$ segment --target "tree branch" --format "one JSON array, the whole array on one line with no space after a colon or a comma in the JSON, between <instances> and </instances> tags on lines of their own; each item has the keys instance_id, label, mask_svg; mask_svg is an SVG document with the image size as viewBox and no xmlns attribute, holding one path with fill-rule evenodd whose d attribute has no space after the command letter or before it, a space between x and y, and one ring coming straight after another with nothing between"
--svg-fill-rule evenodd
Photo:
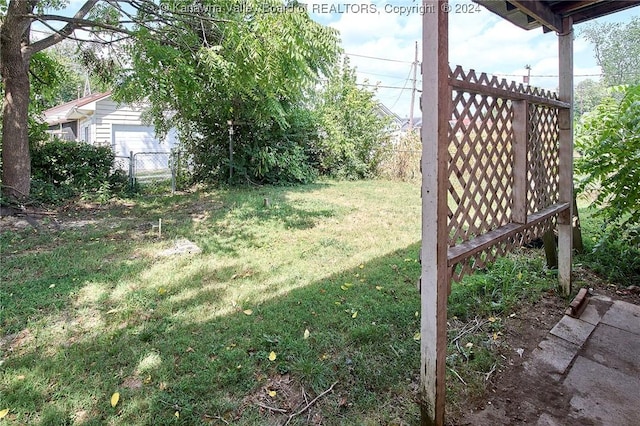
<instances>
[{"instance_id":1,"label":"tree branch","mask_svg":"<svg viewBox=\"0 0 640 426\"><path fill-rule=\"evenodd\" d=\"M73 22L68 22L63 28L63 29L50 36L33 43L26 48L28 54L30 55L45 49L58 43L69 36L78 26ZM73 18L79 20L83 20L93 7L97 4L98 0L87 0L74 16Z\"/></svg>"}]
</instances>

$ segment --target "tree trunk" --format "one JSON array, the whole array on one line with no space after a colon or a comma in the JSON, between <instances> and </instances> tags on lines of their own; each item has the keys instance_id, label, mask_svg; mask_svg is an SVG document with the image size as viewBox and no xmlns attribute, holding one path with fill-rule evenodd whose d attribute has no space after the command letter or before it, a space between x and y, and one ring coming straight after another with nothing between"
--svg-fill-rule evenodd
<instances>
[{"instance_id":1,"label":"tree trunk","mask_svg":"<svg viewBox=\"0 0 640 426\"><path fill-rule=\"evenodd\" d=\"M28 135L28 113L30 89L28 72L29 68L30 52L26 50L23 53L23 42L28 43L27 37L30 22L25 16L33 11L31 2L23 1L11 1L0 32L0 67L4 88L4 93L2 123L2 193L10 199L21 201L29 197L31 170Z\"/></svg>"}]
</instances>

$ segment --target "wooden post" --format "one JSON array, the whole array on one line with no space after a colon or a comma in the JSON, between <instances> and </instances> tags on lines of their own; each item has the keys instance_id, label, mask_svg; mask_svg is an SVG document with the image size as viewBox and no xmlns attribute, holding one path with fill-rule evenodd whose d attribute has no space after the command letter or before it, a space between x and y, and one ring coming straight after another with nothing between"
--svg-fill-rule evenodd
<instances>
[{"instance_id":1,"label":"wooden post","mask_svg":"<svg viewBox=\"0 0 640 426\"><path fill-rule=\"evenodd\" d=\"M421 409L421 425L444 425L445 397L445 369L447 340L446 331L446 311L450 273L447 263L448 238L447 231L447 197L448 177L446 173L448 128L451 115L451 92L448 81L449 72L448 57L448 1L424 1L425 11L423 15L423 51L422 62L423 90L421 99L423 122L421 133L422 141L422 241L421 258L422 270L420 291L421 303L421 383L420 387Z\"/></svg>"},{"instance_id":2,"label":"wooden post","mask_svg":"<svg viewBox=\"0 0 640 426\"><path fill-rule=\"evenodd\" d=\"M513 193L512 216L511 221L520 224L526 224L528 211L527 190L529 185L527 181L528 161L528 101L512 101L514 117L512 126L513 126L514 141L513 145L514 157L513 171L514 171Z\"/></svg>"},{"instance_id":3,"label":"wooden post","mask_svg":"<svg viewBox=\"0 0 640 426\"><path fill-rule=\"evenodd\" d=\"M573 100L573 23L571 18L564 18L563 23L563 33L558 35L559 55L559 99L571 104L569 109L559 109L559 202L569 204L569 208L558 215L558 264L559 282L564 294L568 296L571 292L572 246L573 231L572 227L573 209L573 110L572 106Z\"/></svg>"}]
</instances>

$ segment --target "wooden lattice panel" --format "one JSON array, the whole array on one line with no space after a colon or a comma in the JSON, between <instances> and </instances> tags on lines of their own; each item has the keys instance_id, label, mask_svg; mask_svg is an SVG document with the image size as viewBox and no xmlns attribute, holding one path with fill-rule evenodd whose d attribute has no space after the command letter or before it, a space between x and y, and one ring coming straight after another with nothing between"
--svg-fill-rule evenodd
<instances>
[{"instance_id":1,"label":"wooden lattice panel","mask_svg":"<svg viewBox=\"0 0 640 426\"><path fill-rule=\"evenodd\" d=\"M528 214L533 213L558 202L559 189L558 185L559 181L558 112L557 108L551 108L534 104L529 104L529 125L528 174L527 178L530 183L527 196L528 202Z\"/></svg>"},{"instance_id":2,"label":"wooden lattice panel","mask_svg":"<svg viewBox=\"0 0 640 426\"><path fill-rule=\"evenodd\" d=\"M449 265L452 271L452 278L456 280L511 250L541 236L555 225L556 213L567 207L558 205L559 170L558 165L558 109L568 107L553 93L488 77L484 72L478 76L473 70L466 73L459 66L450 74L451 100L451 115L447 143ZM516 114L516 103L522 112ZM522 134L516 135L518 129L522 129ZM523 171L516 171L516 167L522 167Z\"/></svg>"}]
</instances>

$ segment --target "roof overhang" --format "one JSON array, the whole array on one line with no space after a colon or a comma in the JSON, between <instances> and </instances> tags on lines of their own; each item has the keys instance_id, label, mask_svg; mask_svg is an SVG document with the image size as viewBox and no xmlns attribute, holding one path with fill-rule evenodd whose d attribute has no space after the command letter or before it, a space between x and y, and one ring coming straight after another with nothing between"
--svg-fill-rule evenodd
<instances>
[{"instance_id":1,"label":"roof overhang","mask_svg":"<svg viewBox=\"0 0 640 426\"><path fill-rule=\"evenodd\" d=\"M492 12L511 22L521 28L529 30L542 27L545 32L552 31L564 33L571 28L565 28L567 22L575 24L587 21L636 6L640 5L640 0L566 0L562 1L552 0L472 0L482 5Z\"/></svg>"}]
</instances>

